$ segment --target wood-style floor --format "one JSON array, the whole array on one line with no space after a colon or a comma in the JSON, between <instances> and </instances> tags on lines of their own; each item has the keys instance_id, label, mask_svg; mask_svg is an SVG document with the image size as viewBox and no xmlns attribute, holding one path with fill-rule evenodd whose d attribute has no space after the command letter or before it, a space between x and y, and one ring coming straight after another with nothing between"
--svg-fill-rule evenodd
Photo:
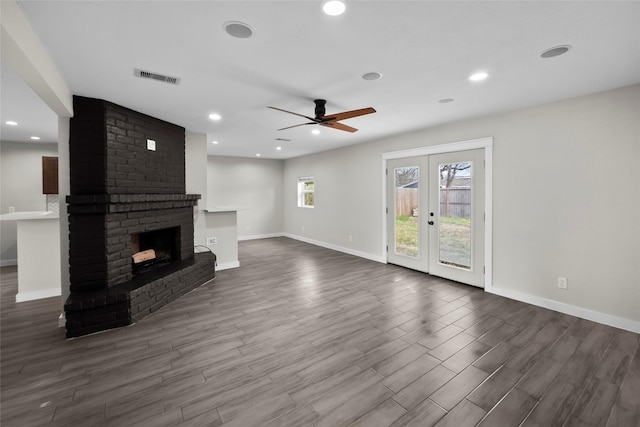
<instances>
[{"instance_id":1,"label":"wood-style floor","mask_svg":"<svg viewBox=\"0 0 640 427\"><path fill-rule=\"evenodd\" d=\"M390 265L381 264L284 238L240 242L240 269L220 271L217 278L130 327L71 340L56 325L61 306L59 297L16 304L16 268L2 268L1 303L1 426L64 426L356 426L640 426L640 364L639 335L489 294L481 290Z\"/></svg>"}]
</instances>

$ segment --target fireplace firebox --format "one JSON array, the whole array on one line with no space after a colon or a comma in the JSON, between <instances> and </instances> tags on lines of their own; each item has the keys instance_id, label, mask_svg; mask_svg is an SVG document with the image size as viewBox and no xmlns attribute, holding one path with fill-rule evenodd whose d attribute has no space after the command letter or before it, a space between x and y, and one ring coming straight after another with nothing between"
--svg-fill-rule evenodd
<instances>
[{"instance_id":1,"label":"fireplace firebox","mask_svg":"<svg viewBox=\"0 0 640 427\"><path fill-rule=\"evenodd\" d=\"M150 272L159 267L165 266L179 260L179 251L180 231L180 227L173 227L139 233L135 233L131 235L132 243L132 254L131 259L133 276Z\"/></svg>"}]
</instances>

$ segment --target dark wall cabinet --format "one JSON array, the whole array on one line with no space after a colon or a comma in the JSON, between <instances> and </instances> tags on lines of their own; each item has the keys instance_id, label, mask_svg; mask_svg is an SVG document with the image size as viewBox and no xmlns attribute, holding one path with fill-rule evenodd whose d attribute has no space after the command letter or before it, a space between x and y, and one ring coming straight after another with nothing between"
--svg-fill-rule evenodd
<instances>
[{"instance_id":1,"label":"dark wall cabinet","mask_svg":"<svg viewBox=\"0 0 640 427\"><path fill-rule=\"evenodd\" d=\"M43 194L58 194L58 157L50 157L42 156L42 180Z\"/></svg>"}]
</instances>

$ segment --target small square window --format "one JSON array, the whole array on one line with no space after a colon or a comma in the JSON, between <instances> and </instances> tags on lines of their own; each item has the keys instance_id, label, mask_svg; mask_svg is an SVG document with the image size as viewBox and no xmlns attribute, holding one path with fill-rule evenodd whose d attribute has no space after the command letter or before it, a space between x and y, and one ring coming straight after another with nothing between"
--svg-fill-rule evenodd
<instances>
[{"instance_id":1,"label":"small square window","mask_svg":"<svg viewBox=\"0 0 640 427\"><path fill-rule=\"evenodd\" d=\"M298 207L302 207L313 208L315 204L314 197L315 181L313 177L298 178Z\"/></svg>"}]
</instances>

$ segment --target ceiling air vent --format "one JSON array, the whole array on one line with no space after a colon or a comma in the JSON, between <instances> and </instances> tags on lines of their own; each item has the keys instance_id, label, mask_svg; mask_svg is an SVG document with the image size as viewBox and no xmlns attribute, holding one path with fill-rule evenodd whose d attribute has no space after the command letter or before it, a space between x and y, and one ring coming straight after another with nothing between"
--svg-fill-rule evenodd
<instances>
[{"instance_id":1,"label":"ceiling air vent","mask_svg":"<svg viewBox=\"0 0 640 427\"><path fill-rule=\"evenodd\" d=\"M155 80L176 85L178 85L180 81L180 78L163 75L156 73L151 72L142 70L136 68L134 71L135 76L138 77Z\"/></svg>"}]
</instances>

